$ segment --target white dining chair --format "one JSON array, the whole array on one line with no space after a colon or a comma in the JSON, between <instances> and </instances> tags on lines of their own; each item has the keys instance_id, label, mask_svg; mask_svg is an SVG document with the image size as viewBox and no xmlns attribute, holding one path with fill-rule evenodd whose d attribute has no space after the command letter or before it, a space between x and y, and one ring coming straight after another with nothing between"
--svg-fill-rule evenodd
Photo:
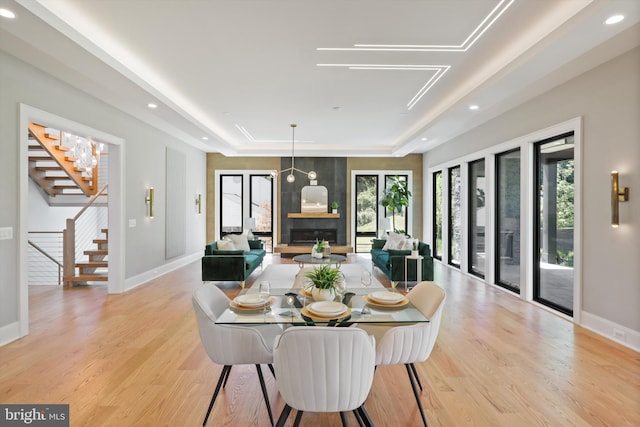
<instances>
[{"instance_id":1,"label":"white dining chair","mask_svg":"<svg viewBox=\"0 0 640 427\"><path fill-rule=\"evenodd\" d=\"M278 388L285 404L276 426L284 426L292 408L298 410L293 426L298 426L304 411L315 412L339 412L343 425L347 426L346 411L353 411L360 425L368 426L373 425L364 405L372 384L375 365L375 339L362 330L355 328L327 328L311 326L300 326L287 329L276 340L274 347L274 363Z\"/></svg>"},{"instance_id":2,"label":"white dining chair","mask_svg":"<svg viewBox=\"0 0 640 427\"><path fill-rule=\"evenodd\" d=\"M256 367L261 387L271 424L272 426L274 421L262 371L260 364L267 364L274 374L272 363L273 359L272 346L276 336L283 331L278 325L240 326L230 325L220 325L215 323L216 319L229 305L230 300L226 296L219 288L212 284L206 284L199 287L193 292L192 299L193 306L196 313L201 341L210 359L215 363L223 366L222 370L203 422L203 427L207 422L220 388L225 386L233 365L252 364Z\"/></svg>"},{"instance_id":3,"label":"white dining chair","mask_svg":"<svg viewBox=\"0 0 640 427\"><path fill-rule=\"evenodd\" d=\"M412 324L404 326L376 325L359 324L359 327L376 338L376 366L383 365L404 364L406 368L416 401L425 427L427 423L417 386L422 390L422 386L414 364L428 359L434 347L439 331L446 294L444 290L433 282L424 281L417 284L407 295L411 303L430 321Z\"/></svg>"}]
</instances>

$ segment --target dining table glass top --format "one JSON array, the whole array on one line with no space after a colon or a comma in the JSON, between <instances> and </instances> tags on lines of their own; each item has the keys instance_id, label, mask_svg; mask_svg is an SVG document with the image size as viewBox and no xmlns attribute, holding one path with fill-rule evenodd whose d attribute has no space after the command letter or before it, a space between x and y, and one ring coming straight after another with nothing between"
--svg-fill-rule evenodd
<instances>
[{"instance_id":1,"label":"dining table glass top","mask_svg":"<svg viewBox=\"0 0 640 427\"><path fill-rule=\"evenodd\" d=\"M306 296L307 292L300 288L272 287L270 291L269 303L255 306L245 306L239 303L246 301L256 302L259 298L259 290L257 284L251 288L245 289L232 301L229 306L218 318L215 323L228 325L249 324L314 324L325 325L358 323L377 324L390 324L394 325L409 324L429 321L403 294L394 289L363 287L350 287L341 295L336 295L335 301L328 303L315 301L312 297ZM388 292L398 293L403 298L399 302L390 304L382 301L377 297L389 297Z\"/></svg>"}]
</instances>

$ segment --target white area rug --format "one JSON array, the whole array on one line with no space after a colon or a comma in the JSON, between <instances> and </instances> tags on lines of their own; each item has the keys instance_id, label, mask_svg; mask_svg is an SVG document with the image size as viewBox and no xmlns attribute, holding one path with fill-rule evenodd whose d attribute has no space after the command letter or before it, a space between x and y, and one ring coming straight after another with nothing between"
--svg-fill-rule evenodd
<instances>
[{"instance_id":1,"label":"white area rug","mask_svg":"<svg viewBox=\"0 0 640 427\"><path fill-rule=\"evenodd\" d=\"M264 271L256 279L253 286L257 286L261 281L269 281L272 289L290 289L295 286L299 287L305 279L304 275L307 271L311 271L314 267L308 266L301 270L297 264L272 264L265 267ZM361 277L363 273L372 271L359 264L342 264L340 268L346 278L347 290L351 287L356 288L362 288ZM371 288L379 288L384 286L372 276Z\"/></svg>"}]
</instances>

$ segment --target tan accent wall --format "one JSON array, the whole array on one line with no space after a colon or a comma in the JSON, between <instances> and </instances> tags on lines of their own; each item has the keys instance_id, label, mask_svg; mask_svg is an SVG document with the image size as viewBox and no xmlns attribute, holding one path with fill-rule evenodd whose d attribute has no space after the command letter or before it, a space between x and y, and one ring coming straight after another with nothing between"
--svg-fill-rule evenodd
<instances>
[{"instance_id":1,"label":"tan accent wall","mask_svg":"<svg viewBox=\"0 0 640 427\"><path fill-rule=\"evenodd\" d=\"M422 239L423 226L422 221L423 192L422 159L422 154L412 154L401 158L357 157L347 159L347 202L346 211L341 208L341 213L346 214L347 218L351 218L351 170L413 170L413 196L410 201L410 206L412 210L413 224L413 236ZM270 169L280 169L280 157L227 157L218 153L208 153L207 158L207 203L206 216L207 243L215 239L216 232L215 215L214 214L218 199L215 193L215 171L229 169L241 170ZM351 237L351 221L347 220L347 244L352 246ZM274 241L279 242L281 236L274 236ZM280 230L280 223L277 228ZM278 187L276 191L281 191Z\"/></svg>"}]
</instances>

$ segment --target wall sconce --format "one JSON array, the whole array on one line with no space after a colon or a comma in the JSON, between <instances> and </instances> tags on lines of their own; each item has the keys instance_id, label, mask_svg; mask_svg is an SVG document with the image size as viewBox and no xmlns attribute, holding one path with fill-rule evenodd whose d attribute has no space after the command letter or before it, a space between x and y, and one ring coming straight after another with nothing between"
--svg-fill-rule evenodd
<instances>
[{"instance_id":1,"label":"wall sconce","mask_svg":"<svg viewBox=\"0 0 640 427\"><path fill-rule=\"evenodd\" d=\"M155 217L154 216L154 188L150 187L147 191L145 198L145 202L148 207L148 216L151 218Z\"/></svg>"},{"instance_id":2,"label":"wall sconce","mask_svg":"<svg viewBox=\"0 0 640 427\"><path fill-rule=\"evenodd\" d=\"M197 213L200 214L202 213L202 195L199 193L196 198L195 203L197 207Z\"/></svg>"},{"instance_id":3,"label":"wall sconce","mask_svg":"<svg viewBox=\"0 0 640 427\"><path fill-rule=\"evenodd\" d=\"M629 187L619 187L619 175L618 171L611 171L611 198L612 214L611 223L612 227L617 228L619 225L619 202L625 202L629 200Z\"/></svg>"}]
</instances>

